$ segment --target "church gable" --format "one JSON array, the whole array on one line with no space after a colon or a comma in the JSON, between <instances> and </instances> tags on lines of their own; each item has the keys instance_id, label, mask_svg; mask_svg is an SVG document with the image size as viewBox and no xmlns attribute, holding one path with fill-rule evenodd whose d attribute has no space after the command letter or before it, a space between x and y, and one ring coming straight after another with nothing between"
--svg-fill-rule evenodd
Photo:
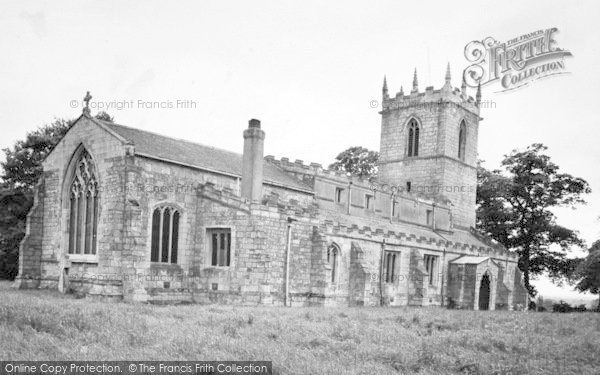
<instances>
[{"instance_id":1,"label":"church gable","mask_svg":"<svg viewBox=\"0 0 600 375\"><path fill-rule=\"evenodd\" d=\"M63 169L77 148L82 145L95 157L102 159L125 155L124 139L111 131L99 121L85 115L78 118L65 135L46 158L43 163L44 171L48 170Z\"/></svg>"}]
</instances>

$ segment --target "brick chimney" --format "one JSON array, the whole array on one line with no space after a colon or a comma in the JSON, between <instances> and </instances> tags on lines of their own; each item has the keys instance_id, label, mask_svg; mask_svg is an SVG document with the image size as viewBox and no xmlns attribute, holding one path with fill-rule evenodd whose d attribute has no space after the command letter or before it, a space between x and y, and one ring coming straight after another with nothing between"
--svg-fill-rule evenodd
<instances>
[{"instance_id":1,"label":"brick chimney","mask_svg":"<svg viewBox=\"0 0 600 375\"><path fill-rule=\"evenodd\" d=\"M250 119L248 129L243 131L244 141L242 179L241 196L251 201L259 201L262 197L263 169L264 142L265 133L261 128L260 121L256 119Z\"/></svg>"}]
</instances>

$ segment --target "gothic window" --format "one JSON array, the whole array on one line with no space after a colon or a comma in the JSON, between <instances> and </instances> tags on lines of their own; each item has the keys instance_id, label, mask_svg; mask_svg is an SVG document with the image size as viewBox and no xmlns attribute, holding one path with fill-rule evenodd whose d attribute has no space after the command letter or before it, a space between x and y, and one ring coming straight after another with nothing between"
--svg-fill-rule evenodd
<instances>
[{"instance_id":1,"label":"gothic window","mask_svg":"<svg viewBox=\"0 0 600 375\"><path fill-rule=\"evenodd\" d=\"M337 281L337 273L339 253L339 247L335 244L333 244L328 247L327 252L327 261L330 268L331 275L330 279L333 284Z\"/></svg>"},{"instance_id":2,"label":"gothic window","mask_svg":"<svg viewBox=\"0 0 600 375\"><path fill-rule=\"evenodd\" d=\"M397 274L397 268L399 260L399 254L396 252L386 251L384 254L384 271L383 280L387 283L394 283L398 277Z\"/></svg>"},{"instance_id":3,"label":"gothic window","mask_svg":"<svg viewBox=\"0 0 600 375\"><path fill-rule=\"evenodd\" d=\"M408 157L419 156L419 125L415 119L411 119L408 126Z\"/></svg>"},{"instance_id":4,"label":"gothic window","mask_svg":"<svg viewBox=\"0 0 600 375\"><path fill-rule=\"evenodd\" d=\"M91 157L87 151L83 150L76 164L70 187L70 200L69 241L68 254L96 255L96 245L98 214L98 185L95 166Z\"/></svg>"},{"instance_id":5,"label":"gothic window","mask_svg":"<svg viewBox=\"0 0 600 375\"><path fill-rule=\"evenodd\" d=\"M153 212L152 219L151 254L151 262L168 263L176 264L178 257L178 249L179 227L181 214L176 208L169 206L157 207Z\"/></svg>"},{"instance_id":6,"label":"gothic window","mask_svg":"<svg viewBox=\"0 0 600 375\"><path fill-rule=\"evenodd\" d=\"M211 266L217 266L228 267L231 263L231 229L210 229L207 231L210 251Z\"/></svg>"},{"instance_id":7,"label":"gothic window","mask_svg":"<svg viewBox=\"0 0 600 375\"><path fill-rule=\"evenodd\" d=\"M460 127L459 133L458 154L458 158L463 161L465 160L466 137L466 126L464 121L462 121Z\"/></svg>"},{"instance_id":8,"label":"gothic window","mask_svg":"<svg viewBox=\"0 0 600 375\"><path fill-rule=\"evenodd\" d=\"M438 258L437 256L429 255L425 255L424 258L425 267L427 271L428 275L428 284L433 287L436 283L437 279L436 275L437 269L437 262Z\"/></svg>"}]
</instances>

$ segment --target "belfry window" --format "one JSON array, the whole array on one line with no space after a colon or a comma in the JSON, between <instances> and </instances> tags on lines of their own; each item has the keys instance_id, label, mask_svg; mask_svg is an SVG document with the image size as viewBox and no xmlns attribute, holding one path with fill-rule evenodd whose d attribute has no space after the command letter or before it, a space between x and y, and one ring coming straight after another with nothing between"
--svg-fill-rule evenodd
<instances>
[{"instance_id":1,"label":"belfry window","mask_svg":"<svg viewBox=\"0 0 600 375\"><path fill-rule=\"evenodd\" d=\"M408 157L419 156L419 125L415 119L411 119L408 126Z\"/></svg>"},{"instance_id":2,"label":"belfry window","mask_svg":"<svg viewBox=\"0 0 600 375\"><path fill-rule=\"evenodd\" d=\"M178 245L180 220L181 214L176 208L169 206L162 206L157 208L153 211L152 222L151 257L151 262L168 263L176 264L178 257Z\"/></svg>"},{"instance_id":3,"label":"belfry window","mask_svg":"<svg viewBox=\"0 0 600 375\"><path fill-rule=\"evenodd\" d=\"M327 249L327 261L330 268L331 276L330 274L330 279L333 284L337 281L337 273L339 253L339 247L335 244L331 244Z\"/></svg>"},{"instance_id":4,"label":"belfry window","mask_svg":"<svg viewBox=\"0 0 600 375\"><path fill-rule=\"evenodd\" d=\"M466 138L466 125L464 121L462 121L460 126L459 133L458 154L458 158L463 161L465 160Z\"/></svg>"},{"instance_id":5,"label":"belfry window","mask_svg":"<svg viewBox=\"0 0 600 375\"><path fill-rule=\"evenodd\" d=\"M68 254L96 255L96 246L98 215L98 185L95 166L91 157L87 151L84 149L75 165L75 170L70 187L70 200L69 243Z\"/></svg>"}]
</instances>

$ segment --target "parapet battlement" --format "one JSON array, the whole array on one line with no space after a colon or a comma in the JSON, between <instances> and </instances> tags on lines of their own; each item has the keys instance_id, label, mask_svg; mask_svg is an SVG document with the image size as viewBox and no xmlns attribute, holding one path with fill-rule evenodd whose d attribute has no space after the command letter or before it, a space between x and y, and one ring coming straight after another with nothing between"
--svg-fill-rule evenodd
<instances>
[{"instance_id":1,"label":"parapet battlement","mask_svg":"<svg viewBox=\"0 0 600 375\"><path fill-rule=\"evenodd\" d=\"M389 97L386 76L384 79L382 94L382 113L397 109L418 106L427 106L433 110L441 107L440 104L457 105L479 116L479 108L481 101L481 89L479 85L475 99L467 94L467 86L463 76L461 88L453 88L451 84L450 66L448 65L445 78L445 83L441 89L435 90L433 86L427 86L424 92L419 92L418 85L417 73L415 68L413 80L413 87L410 93L405 95L402 86L399 92L393 97Z\"/></svg>"}]
</instances>

